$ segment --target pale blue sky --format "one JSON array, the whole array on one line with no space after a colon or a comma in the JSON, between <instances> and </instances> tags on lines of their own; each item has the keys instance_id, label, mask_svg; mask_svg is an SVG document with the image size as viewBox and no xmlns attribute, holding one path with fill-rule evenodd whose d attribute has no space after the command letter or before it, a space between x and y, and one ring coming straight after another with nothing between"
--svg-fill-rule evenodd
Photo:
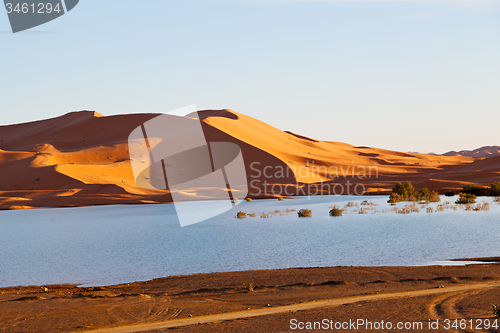
<instances>
[{"instance_id":1,"label":"pale blue sky","mask_svg":"<svg viewBox=\"0 0 500 333\"><path fill-rule=\"evenodd\" d=\"M500 145L500 1L475 0L389 1L184 0L180 1L150 0L80 0L80 5L63 17L23 33L11 34L7 14L0 14L0 92L1 124L10 124L58 116L73 110L95 110L105 115L148 112L164 112L194 103L201 109L229 108L259 119L283 130L288 130L319 139L398 150L442 153L449 150L472 149L486 145Z\"/></svg>"}]
</instances>

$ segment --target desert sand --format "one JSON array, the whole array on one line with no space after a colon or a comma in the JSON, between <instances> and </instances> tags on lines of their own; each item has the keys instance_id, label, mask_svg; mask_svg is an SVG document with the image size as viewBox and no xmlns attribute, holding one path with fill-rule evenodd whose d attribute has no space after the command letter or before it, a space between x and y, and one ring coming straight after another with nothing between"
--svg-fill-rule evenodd
<instances>
[{"instance_id":1,"label":"desert sand","mask_svg":"<svg viewBox=\"0 0 500 333\"><path fill-rule=\"evenodd\" d=\"M131 131L158 114L136 114L105 117L96 112L81 111L46 120L0 127L0 209L24 209L44 207L68 207L113 204L171 203L172 198L168 190L145 189L137 186L132 173L127 139ZM423 187L443 192L449 189L457 190L469 183L488 185L500 179L500 156L474 158L460 155L448 156L406 153L367 147L355 147L345 143L319 141L296 134L283 131L257 120L230 110L201 110L202 125L207 141L224 141L238 144L243 154L249 182L255 179L255 172L250 163L258 162L261 169L269 165L272 170L309 168L307 174L291 173L278 175L274 173L265 179L269 183L289 185L288 194L301 195L300 188L305 185L322 183L331 184L364 184L367 194L387 194L397 181L412 181L417 189ZM262 187L262 182L254 182L248 196L254 198L264 198L284 195ZM333 167L339 172L333 178L331 173ZM363 167L365 178L358 177Z\"/></svg>"},{"instance_id":2,"label":"desert sand","mask_svg":"<svg viewBox=\"0 0 500 333\"><path fill-rule=\"evenodd\" d=\"M179 332L292 332L291 319L303 322L321 321L325 318L337 322L362 319L374 322L383 320L395 324L399 322L422 323L424 329L418 332L446 332L442 325L445 319L464 319L478 323L485 319L495 320L491 305L500 303L500 264L491 263L486 265L410 267L340 267L270 270L206 274L171 277L114 286L92 287L65 285L0 288L0 332L83 332L97 330L101 332L134 332L139 331L162 332L174 330ZM439 330L426 330L429 320L442 322ZM497 329L486 329L476 330L455 330L462 332L498 332ZM244 284L253 282L254 290L250 292Z\"/></svg>"}]
</instances>

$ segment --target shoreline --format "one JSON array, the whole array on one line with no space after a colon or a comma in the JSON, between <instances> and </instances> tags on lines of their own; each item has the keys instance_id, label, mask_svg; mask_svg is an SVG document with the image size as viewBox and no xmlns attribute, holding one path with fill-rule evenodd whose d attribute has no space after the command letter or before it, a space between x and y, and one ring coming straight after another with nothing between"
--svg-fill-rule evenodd
<instances>
[{"instance_id":1,"label":"shoreline","mask_svg":"<svg viewBox=\"0 0 500 333\"><path fill-rule=\"evenodd\" d=\"M500 257L478 257L476 258L465 258L447 259L426 265L396 266L389 265L383 266L338 266L316 267L296 267L269 269L248 270L199 273L180 275L165 276L146 280L120 283L116 284L92 285L69 283L43 284L23 285L0 287L0 292L11 289L28 288L39 288L55 286L67 286L79 288L98 288L121 287L133 284L146 284L157 280L172 279L180 279L223 274L247 274L259 272L260 273L293 270L314 270L348 268L414 268L437 267L464 267L474 265L491 265L500 264ZM462 264L452 264L452 262L465 262ZM449 262L451 264L440 264Z\"/></svg>"},{"instance_id":2,"label":"shoreline","mask_svg":"<svg viewBox=\"0 0 500 333\"><path fill-rule=\"evenodd\" d=\"M265 331L286 330L289 318L300 316L307 318L334 317L340 320L354 318L359 314L368 319L386 318L386 314L396 310L396 317L424 321L437 316L444 319L444 314L434 313L436 306L445 300L441 298L448 293L460 298L453 304L457 316L467 318L492 318L491 306L500 302L500 263L493 263L500 258L475 258L489 263L457 266L407 266L298 268L201 274L167 277L138 282L96 287L81 287L74 285L55 285L0 288L0 311L5 332L60 331L81 331L162 322L170 324L172 319L199 318L242 311L291 306L295 304L374 295L390 295L363 302L363 311L356 302L348 305L328 306L296 312L285 311L243 320L218 321L203 325L201 332L218 331L224 329L231 331L240 330L251 332L261 329ZM183 332L199 332L200 325L182 326L178 329ZM395 293L399 294L396 300L383 300ZM409 295L420 290L423 294L417 297ZM414 307L422 302L422 310L416 311ZM451 293L457 288L464 291Z\"/></svg>"},{"instance_id":3,"label":"shoreline","mask_svg":"<svg viewBox=\"0 0 500 333\"><path fill-rule=\"evenodd\" d=\"M161 279L186 278L218 274L248 274L254 272L271 272L276 271L318 269L318 270L336 268L414 268L437 267L464 267L472 265L485 265L500 264L500 257L481 257L477 258L468 258L446 259L432 262L428 264L412 265L397 265L357 266L352 266L298 267L277 268L249 270L226 271L206 272L188 274L163 276L144 280L119 283L105 284L101 284L97 285L81 283L82 284L68 282L68 283L31 284L30 285L0 286L0 292L4 290L20 288L39 288L55 286L69 286L79 288L96 288L119 287L132 284L142 284Z\"/></svg>"},{"instance_id":4,"label":"shoreline","mask_svg":"<svg viewBox=\"0 0 500 333\"><path fill-rule=\"evenodd\" d=\"M293 270L317 270L340 269L349 269L364 268L368 269L383 268L391 269L404 268L449 267L465 267L475 265L500 265L500 257L479 257L475 258L465 258L447 259L426 265L395 266L391 265L379 266L337 266L315 267L296 267L269 269L247 270L200 273L166 276L139 281L127 282L115 284L103 285L87 286L83 284L66 283L46 284L22 285L14 286L0 287L0 292L11 289L28 288L38 288L58 286L66 286L80 288L104 288L128 286L134 284L147 284L157 280L178 279L182 279L200 277L204 277L213 275L230 274L237 274L266 273L279 272ZM440 264L448 262L465 262L462 264Z\"/></svg>"}]
</instances>

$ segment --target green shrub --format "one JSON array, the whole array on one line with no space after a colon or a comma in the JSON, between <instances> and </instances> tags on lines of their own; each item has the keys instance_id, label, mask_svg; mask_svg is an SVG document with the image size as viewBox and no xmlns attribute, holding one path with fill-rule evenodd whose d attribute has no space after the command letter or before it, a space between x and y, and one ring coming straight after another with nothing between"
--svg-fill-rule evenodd
<instances>
[{"instance_id":1,"label":"green shrub","mask_svg":"<svg viewBox=\"0 0 500 333\"><path fill-rule=\"evenodd\" d=\"M439 193L435 191L431 191L429 194L428 199L427 201L432 202L440 202L440 200Z\"/></svg>"},{"instance_id":2,"label":"green shrub","mask_svg":"<svg viewBox=\"0 0 500 333\"><path fill-rule=\"evenodd\" d=\"M343 212L343 209L338 208L338 207L334 206L329 212L329 215L332 216L342 216Z\"/></svg>"},{"instance_id":3,"label":"green shrub","mask_svg":"<svg viewBox=\"0 0 500 333\"><path fill-rule=\"evenodd\" d=\"M388 203L396 203L402 201L404 201L404 197L403 197L400 195L396 193L392 193L389 198Z\"/></svg>"},{"instance_id":4,"label":"green shrub","mask_svg":"<svg viewBox=\"0 0 500 333\"><path fill-rule=\"evenodd\" d=\"M440 200L439 194L435 191L431 191L427 188L423 188L419 191L416 191L410 181L403 184L399 182L392 188L392 193L389 198L388 203L395 203L403 201L412 201L439 202Z\"/></svg>"},{"instance_id":5,"label":"green shrub","mask_svg":"<svg viewBox=\"0 0 500 333\"><path fill-rule=\"evenodd\" d=\"M308 209L300 209L298 212L298 216L301 217L312 217L312 211Z\"/></svg>"},{"instance_id":6,"label":"green shrub","mask_svg":"<svg viewBox=\"0 0 500 333\"><path fill-rule=\"evenodd\" d=\"M500 196L500 182L496 182L491 185L491 186L487 191L487 195L490 196Z\"/></svg>"},{"instance_id":7,"label":"green shrub","mask_svg":"<svg viewBox=\"0 0 500 333\"><path fill-rule=\"evenodd\" d=\"M393 187L392 192L397 194L405 198L407 198L412 195L416 191L411 183L412 182L407 182L403 183L397 182L395 186Z\"/></svg>"},{"instance_id":8,"label":"green shrub","mask_svg":"<svg viewBox=\"0 0 500 333\"><path fill-rule=\"evenodd\" d=\"M241 211L238 212L236 217L240 219L246 218L247 216L247 214Z\"/></svg>"},{"instance_id":9,"label":"green shrub","mask_svg":"<svg viewBox=\"0 0 500 333\"><path fill-rule=\"evenodd\" d=\"M445 196L449 197L453 197L455 195L454 191L450 190L449 190L445 192Z\"/></svg>"},{"instance_id":10,"label":"green shrub","mask_svg":"<svg viewBox=\"0 0 500 333\"><path fill-rule=\"evenodd\" d=\"M481 195L481 193L482 187L477 186L473 184L469 184L464 187L461 192L467 194L472 194L476 196L476 197Z\"/></svg>"},{"instance_id":11,"label":"green shrub","mask_svg":"<svg viewBox=\"0 0 500 333\"><path fill-rule=\"evenodd\" d=\"M459 195L459 199L454 203L459 204L471 204L475 203L476 197L477 199L476 195L472 194L464 193L461 192Z\"/></svg>"}]
</instances>

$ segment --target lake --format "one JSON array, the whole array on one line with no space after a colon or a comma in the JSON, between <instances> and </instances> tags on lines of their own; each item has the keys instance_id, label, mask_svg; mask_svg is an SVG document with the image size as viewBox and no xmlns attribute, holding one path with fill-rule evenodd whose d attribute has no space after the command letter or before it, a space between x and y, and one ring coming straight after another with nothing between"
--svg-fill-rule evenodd
<instances>
[{"instance_id":1,"label":"lake","mask_svg":"<svg viewBox=\"0 0 500 333\"><path fill-rule=\"evenodd\" d=\"M355 266L404 266L439 264L446 259L500 256L500 205L494 204L492 198L480 198L477 202L492 202L490 211L447 210L433 213L420 212L404 215L393 212L361 214L350 212L341 217L330 217L327 212L332 204L343 206L349 201L360 203L366 199L380 205L377 210L390 209L386 196L349 197L345 196L318 196L283 200L258 200L243 202L234 209L222 215L200 223L181 228L176 218L174 206L170 204L150 205L106 206L57 209L43 209L0 212L0 287L24 285L40 285L68 283L89 286L117 284L168 276L201 273L298 267ZM278 214L268 218L259 218L261 212L303 208L312 209L312 218L299 218L295 212L282 216ZM235 219L236 211L256 213L257 217ZM442 201L453 201L457 198L442 197ZM399 203L398 208L409 203Z\"/></svg>"}]
</instances>

